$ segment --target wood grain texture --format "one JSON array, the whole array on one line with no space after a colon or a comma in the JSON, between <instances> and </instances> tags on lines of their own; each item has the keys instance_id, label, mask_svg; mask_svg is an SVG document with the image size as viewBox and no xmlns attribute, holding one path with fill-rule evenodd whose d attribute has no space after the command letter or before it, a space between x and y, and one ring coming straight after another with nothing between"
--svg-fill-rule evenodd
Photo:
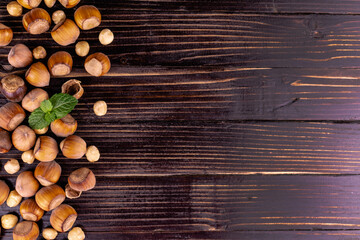
<instances>
[{"instance_id":1,"label":"wood grain texture","mask_svg":"<svg viewBox=\"0 0 360 240\"><path fill-rule=\"evenodd\" d=\"M127 124L105 123L99 123L93 124L80 121L78 130L76 134L84 138L88 144L98 146L101 152L101 161L91 164L84 158L80 160L69 160L59 154L57 160L63 167L65 176L80 166L86 166L92 168L97 176L164 176L190 174L228 174L237 175L272 174L360 174L359 154L360 128L359 124L342 124L311 122L306 123L296 122L244 122L240 123L228 122L148 122ZM21 159L18 151L12 150L9 154L0 155L0 159L4 161L11 157ZM23 166L23 169L36 167L32 166ZM7 176L3 170L0 176Z\"/></svg>"},{"instance_id":2,"label":"wood grain texture","mask_svg":"<svg viewBox=\"0 0 360 240\"><path fill-rule=\"evenodd\" d=\"M94 122L168 121L181 120L236 120L346 120L360 120L360 89L358 84L360 71L356 69L275 68L271 69L266 68L206 67L181 68L151 67L113 67L112 71L105 77L101 79L90 77L82 70L76 70L66 78L55 78L51 80L51 88L46 88L51 94L59 92L62 84L68 79L73 78L81 80L85 88L85 93L74 113L78 116L78 120L83 120ZM105 100L108 104L108 115L101 118L95 116L92 111L93 104L100 99ZM0 104L4 104L7 100L0 96ZM20 75L23 71L17 71Z\"/></svg>"},{"instance_id":3,"label":"wood grain texture","mask_svg":"<svg viewBox=\"0 0 360 240\"><path fill-rule=\"evenodd\" d=\"M177 176L175 177L141 177L109 178L99 177L96 188L89 192L83 193L81 198L73 200L65 200L77 210L79 214L77 224L83 227L89 235L97 239L106 239L97 234L108 232L119 239L138 232L152 239L160 238L171 239L176 236L192 236L192 231L208 232L201 236L205 239L225 239L235 237L248 236L244 239L252 239L252 236L260 236L265 233L249 233L248 231L306 231L314 230L324 237L328 236L330 240L342 236L347 236L344 231L359 231L359 212L358 201L360 194L358 186L359 176L332 177L328 176L218 176ZM282 236L298 236L294 239L304 239L315 233L302 232L298 234L286 233ZM48 226L49 212L43 218L42 225ZM3 212L13 211L7 207L1 206ZM281 235L275 232L271 239ZM349 232L350 236L354 236L354 232ZM221 234L224 230L229 233ZM61 180L62 185L66 184Z\"/></svg>"},{"instance_id":4,"label":"wood grain texture","mask_svg":"<svg viewBox=\"0 0 360 240\"><path fill-rule=\"evenodd\" d=\"M359 22L358 16L316 15L274 15L226 12L219 13L205 10L201 12L188 10L180 12L162 12L160 5L158 10L142 10L131 12L127 9L117 9L117 4L112 5L107 2L107 8L101 9L103 13L103 22L99 28L82 32L79 40L87 40L92 47L91 53L100 51L109 55L114 66L152 66L156 65L169 66L226 66L267 67L358 67L360 62L360 54L358 50ZM14 31L14 39L11 45L0 49L1 65L7 65L6 57L11 46L26 40L26 44L32 48L40 44L45 46L50 54L61 49L67 50L75 56L74 46L60 47L55 45L49 32L38 36L26 33L21 25L21 19L7 16L4 8L0 12L0 19L3 23L12 27ZM98 42L98 34L100 30L107 27L111 28L116 37L111 47L103 46ZM75 57L75 66L83 66L84 59L79 57ZM68 16L72 16L75 10L71 9L67 11ZM49 12L57 11L58 5Z\"/></svg>"}]
</instances>

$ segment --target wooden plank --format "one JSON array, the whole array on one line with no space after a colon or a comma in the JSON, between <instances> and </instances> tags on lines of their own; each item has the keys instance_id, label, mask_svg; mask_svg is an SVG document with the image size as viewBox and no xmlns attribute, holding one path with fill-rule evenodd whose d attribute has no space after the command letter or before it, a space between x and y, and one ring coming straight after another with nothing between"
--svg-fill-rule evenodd
<instances>
[{"instance_id":1,"label":"wooden plank","mask_svg":"<svg viewBox=\"0 0 360 240\"><path fill-rule=\"evenodd\" d=\"M122 66L193 66L206 65L260 67L358 67L360 62L360 53L357 48L359 33L358 29L359 21L358 16L316 15L278 15L229 13L184 11L180 12L165 12L166 9L160 8L156 11L151 11L139 13L137 18L126 10L119 11L109 3L109 10L103 9L104 20L102 26L96 29L82 32L79 40L88 40L91 46L91 53L101 51L110 55L113 65ZM15 33L12 45L22 42L26 39L26 44L32 48L40 44L45 46L50 54L61 49L69 51L75 57L74 46L60 47L52 40L49 33L38 35L31 35L25 32L21 24L21 19L8 16L1 14L0 21L12 27ZM98 34L100 30L108 27L114 31L116 38L110 47L99 44L98 39ZM0 48L0 65L8 65L6 57L11 46ZM76 56L74 60L76 66L83 66L84 59ZM72 10L68 10L68 15L72 15Z\"/></svg>"},{"instance_id":2,"label":"wooden plank","mask_svg":"<svg viewBox=\"0 0 360 240\"><path fill-rule=\"evenodd\" d=\"M324 68L318 69L276 68L272 69L256 68L241 68L231 67L221 68L205 67L201 68L127 67L114 67L108 76L99 79L88 77L83 70L76 70L67 78L60 78L52 79L51 88L46 89L52 94L60 91L61 86L67 79L76 78L82 81L85 89L85 93L74 113L78 118L88 122L118 122L141 121L206 120L334 120L360 120L360 100L359 69L330 69ZM101 118L95 116L92 110L93 103L101 99L105 100L108 104L108 115ZM5 104L6 100L1 96L0 105ZM0 77L5 75L0 73Z\"/></svg>"},{"instance_id":3,"label":"wooden plank","mask_svg":"<svg viewBox=\"0 0 360 240\"><path fill-rule=\"evenodd\" d=\"M120 124L108 123L100 123L92 124L81 121L76 134L84 138L88 144L98 146L102 154L101 160L96 163L90 163L84 158L80 160L70 160L65 158L60 154L56 160L63 166L65 176L77 168L84 166L91 167L98 176L161 176L189 174L234 174L238 175L267 174L360 174L360 144L360 124L343 124L308 122L216 122L212 123L196 122L153 122ZM21 154L13 149L9 154L0 155L0 160L4 161L10 158L20 159ZM32 169L36 166L22 166L22 169ZM6 177L5 171L1 171L0 176Z\"/></svg>"},{"instance_id":4,"label":"wooden plank","mask_svg":"<svg viewBox=\"0 0 360 240\"><path fill-rule=\"evenodd\" d=\"M195 231L209 232L201 236L205 239L216 236L217 231L239 232L239 237L245 231L304 231L315 230L328 232L319 234L326 236L333 234L338 237L345 232L332 232L336 230L359 230L359 203L360 191L358 187L360 176L344 176L340 177L322 176L179 176L176 177L140 177L110 178L98 177L97 187L91 191L83 193L82 198L65 201L76 209L79 215L76 224L82 226L96 239L102 239L99 233L108 232L120 236L138 232L143 234L158 233L170 234L176 232L184 234ZM1 205L0 213L4 214L13 210ZM48 226L49 212L43 218L43 226ZM246 239L264 233L245 233ZM304 234L296 238L305 239ZM63 179L59 185L65 186ZM270 238L274 239L279 233Z\"/></svg>"}]
</instances>

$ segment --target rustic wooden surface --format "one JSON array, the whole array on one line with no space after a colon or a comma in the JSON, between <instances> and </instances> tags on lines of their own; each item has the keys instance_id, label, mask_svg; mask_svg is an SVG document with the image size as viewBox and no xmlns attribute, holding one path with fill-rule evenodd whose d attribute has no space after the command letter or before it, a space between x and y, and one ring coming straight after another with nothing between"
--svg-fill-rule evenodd
<instances>
[{"instance_id":1,"label":"rustic wooden surface","mask_svg":"<svg viewBox=\"0 0 360 240\"><path fill-rule=\"evenodd\" d=\"M95 4L103 13L103 22L99 28L81 33L79 40L90 41L91 52L102 51L110 56L113 68L106 76L99 78L89 77L82 68L84 59L75 56L74 45L61 47L52 42L49 32L35 37L24 32L20 19L8 16L5 7L8 1L0 0L0 21L14 29L14 39L10 46L0 48L0 78L12 72L23 76L24 69L10 69L6 57L12 45L22 42L33 48L41 44L51 53L64 48L74 55L74 70L67 78L53 78L48 90L51 94L58 92L63 82L72 78L81 79L86 92L72 115L80 122L77 134L98 147L103 155L98 163L90 163L85 160L69 160L60 155L57 160L64 169L60 183L63 187L70 172L84 165L94 170L98 180L97 187L76 200L66 200L80 213L76 225L84 228L88 239L94 240L107 239L230 239L239 240L317 239L326 240L359 239L360 229L360 109L360 0L334 0L311 1L276 0L202 1L197 0L107 1L84 0L79 4ZM9 176L2 168L8 158L20 158L20 152L13 150L5 155L0 155L1 164L0 179L5 179L13 189L16 176ZM110 46L101 46L97 40L98 32L104 28L111 28L117 37ZM109 103L108 116L96 117L91 110L93 103L101 98ZM1 205L0 215L18 210ZM11 239L11 229L1 232L1 239ZM49 226L49 212L39 224L43 227ZM36 165L22 165L21 171L34 169ZM50 13L63 8L57 3ZM75 9L65 10L70 19ZM0 106L7 102L1 95ZM60 234L58 239L65 239L67 234Z\"/></svg>"}]
</instances>

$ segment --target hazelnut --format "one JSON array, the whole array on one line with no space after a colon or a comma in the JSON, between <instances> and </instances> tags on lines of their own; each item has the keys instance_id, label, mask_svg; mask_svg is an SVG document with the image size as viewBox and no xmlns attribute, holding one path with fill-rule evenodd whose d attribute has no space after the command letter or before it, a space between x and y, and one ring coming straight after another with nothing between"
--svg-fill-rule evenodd
<instances>
[{"instance_id":1,"label":"hazelnut","mask_svg":"<svg viewBox=\"0 0 360 240\"><path fill-rule=\"evenodd\" d=\"M97 116L102 116L106 115L107 111L107 105L105 101L98 101L94 104L93 108L94 112Z\"/></svg>"},{"instance_id":2,"label":"hazelnut","mask_svg":"<svg viewBox=\"0 0 360 240\"><path fill-rule=\"evenodd\" d=\"M1 205L7 200L10 190L8 186L4 181L0 180L0 205Z\"/></svg>"},{"instance_id":3,"label":"hazelnut","mask_svg":"<svg viewBox=\"0 0 360 240\"><path fill-rule=\"evenodd\" d=\"M25 74L25 79L32 85L36 87L42 87L49 86L50 80L50 74L48 70L44 64L40 62L35 62L37 63L32 64Z\"/></svg>"},{"instance_id":4,"label":"hazelnut","mask_svg":"<svg viewBox=\"0 0 360 240\"><path fill-rule=\"evenodd\" d=\"M53 40L57 43L62 46L67 46L73 43L75 43L78 38L80 34L80 31L76 24L71 20L69 19L64 19L64 20L58 23L53 29L51 33Z\"/></svg>"},{"instance_id":5,"label":"hazelnut","mask_svg":"<svg viewBox=\"0 0 360 240\"><path fill-rule=\"evenodd\" d=\"M55 11L52 15L52 19L55 24L57 24L65 20L66 18L65 12L61 10L59 10Z\"/></svg>"},{"instance_id":6,"label":"hazelnut","mask_svg":"<svg viewBox=\"0 0 360 240\"><path fill-rule=\"evenodd\" d=\"M60 205L65 199L65 193L63 189L60 186L56 185L52 185L50 186L44 187L37 192L35 196L35 200L39 207L43 209L45 211L50 211L54 209Z\"/></svg>"},{"instance_id":7,"label":"hazelnut","mask_svg":"<svg viewBox=\"0 0 360 240\"><path fill-rule=\"evenodd\" d=\"M77 216L77 213L74 208L73 208L69 205L66 204L62 204L52 211L50 218L50 223L51 225L56 231L61 232L66 232L71 229L76 220Z\"/></svg>"},{"instance_id":8,"label":"hazelnut","mask_svg":"<svg viewBox=\"0 0 360 240\"><path fill-rule=\"evenodd\" d=\"M39 229L38 225L34 222L28 221L24 221L19 223L15 226L13 233L13 240L35 240L38 238L39 234Z\"/></svg>"},{"instance_id":9,"label":"hazelnut","mask_svg":"<svg viewBox=\"0 0 360 240\"><path fill-rule=\"evenodd\" d=\"M30 150L23 152L21 158L24 163L31 164L34 162L35 158L33 150Z\"/></svg>"},{"instance_id":10,"label":"hazelnut","mask_svg":"<svg viewBox=\"0 0 360 240\"><path fill-rule=\"evenodd\" d=\"M72 8L76 6L80 1L81 0L59 0L60 3L66 8Z\"/></svg>"},{"instance_id":11,"label":"hazelnut","mask_svg":"<svg viewBox=\"0 0 360 240\"><path fill-rule=\"evenodd\" d=\"M57 0L44 0L45 3L48 8L51 8L55 5L56 1Z\"/></svg>"},{"instance_id":12,"label":"hazelnut","mask_svg":"<svg viewBox=\"0 0 360 240\"><path fill-rule=\"evenodd\" d=\"M85 239L85 235L83 231L80 227L74 227L70 232L69 230L68 236L68 240L83 240Z\"/></svg>"},{"instance_id":13,"label":"hazelnut","mask_svg":"<svg viewBox=\"0 0 360 240\"><path fill-rule=\"evenodd\" d=\"M50 137L46 136L40 136L36 142L34 149L34 155L37 160L44 162L49 162L55 160L59 151L58 148L56 140Z\"/></svg>"},{"instance_id":14,"label":"hazelnut","mask_svg":"<svg viewBox=\"0 0 360 240\"><path fill-rule=\"evenodd\" d=\"M42 0L17 0L17 2L25 8L30 9L38 7L38 4L39 6Z\"/></svg>"},{"instance_id":15,"label":"hazelnut","mask_svg":"<svg viewBox=\"0 0 360 240\"><path fill-rule=\"evenodd\" d=\"M91 75L94 76L98 77L103 75L107 73L110 69L111 65L110 60L105 54L101 53L94 53L86 58L84 66L86 71Z\"/></svg>"},{"instance_id":16,"label":"hazelnut","mask_svg":"<svg viewBox=\"0 0 360 240\"><path fill-rule=\"evenodd\" d=\"M97 147L93 145L88 147L86 153L86 157L89 162L95 162L99 160L100 158L100 153Z\"/></svg>"},{"instance_id":17,"label":"hazelnut","mask_svg":"<svg viewBox=\"0 0 360 240\"><path fill-rule=\"evenodd\" d=\"M84 92L84 90L82 86L81 85L81 81L75 79L71 79L63 84L61 90L62 88L62 93L65 93L71 95L77 99L80 99Z\"/></svg>"},{"instance_id":18,"label":"hazelnut","mask_svg":"<svg viewBox=\"0 0 360 240\"><path fill-rule=\"evenodd\" d=\"M73 189L69 186L69 185L68 183L65 187L65 193L67 198L71 199L75 199L80 197L82 193L82 191L77 191Z\"/></svg>"},{"instance_id":19,"label":"hazelnut","mask_svg":"<svg viewBox=\"0 0 360 240\"><path fill-rule=\"evenodd\" d=\"M79 159L83 157L85 155L86 151L86 143L82 138L75 135L70 135L72 136L69 136L60 143L60 148L64 156L68 158L75 159Z\"/></svg>"},{"instance_id":20,"label":"hazelnut","mask_svg":"<svg viewBox=\"0 0 360 240\"><path fill-rule=\"evenodd\" d=\"M31 149L34 145L36 140L36 135L34 131L30 128L28 126L22 125L15 129L12 135L12 140L14 147L20 151L27 151Z\"/></svg>"},{"instance_id":21,"label":"hazelnut","mask_svg":"<svg viewBox=\"0 0 360 240\"><path fill-rule=\"evenodd\" d=\"M52 162L40 162L37 166L34 172L34 174L35 178L39 181L42 186L49 186L54 184L57 183L61 175L62 170L60 165L55 161L50 161Z\"/></svg>"},{"instance_id":22,"label":"hazelnut","mask_svg":"<svg viewBox=\"0 0 360 240\"><path fill-rule=\"evenodd\" d=\"M12 146L12 143L10 139L10 134L6 131L0 128L0 153L5 153L9 152Z\"/></svg>"},{"instance_id":23,"label":"hazelnut","mask_svg":"<svg viewBox=\"0 0 360 240\"><path fill-rule=\"evenodd\" d=\"M20 105L16 103L10 102L0 108L0 127L8 131L12 131L24 120L26 116L24 111Z\"/></svg>"},{"instance_id":24,"label":"hazelnut","mask_svg":"<svg viewBox=\"0 0 360 240\"><path fill-rule=\"evenodd\" d=\"M25 96L22 101L22 107L26 110L30 112L32 112L36 110L36 109L40 107L42 101L50 99L48 93L44 90L40 88L36 88L32 90L26 95Z\"/></svg>"},{"instance_id":25,"label":"hazelnut","mask_svg":"<svg viewBox=\"0 0 360 240\"><path fill-rule=\"evenodd\" d=\"M49 128L48 125L47 127L40 129L34 129L34 132L39 135L41 135L47 133L47 132Z\"/></svg>"},{"instance_id":26,"label":"hazelnut","mask_svg":"<svg viewBox=\"0 0 360 240\"><path fill-rule=\"evenodd\" d=\"M0 80L0 90L3 95L10 101L15 102L20 102L26 94L27 88L24 81L21 77L14 75L8 75Z\"/></svg>"},{"instance_id":27,"label":"hazelnut","mask_svg":"<svg viewBox=\"0 0 360 240\"><path fill-rule=\"evenodd\" d=\"M102 45L107 45L113 42L114 38L114 36L113 32L109 29L104 29L100 32L99 36L99 40Z\"/></svg>"},{"instance_id":28,"label":"hazelnut","mask_svg":"<svg viewBox=\"0 0 360 240\"><path fill-rule=\"evenodd\" d=\"M50 27L51 23L51 18L48 12L45 10L41 8L34 8L23 16L22 22L25 29L25 30L31 34L36 35L46 32Z\"/></svg>"},{"instance_id":29,"label":"hazelnut","mask_svg":"<svg viewBox=\"0 0 360 240\"><path fill-rule=\"evenodd\" d=\"M72 172L68 178L68 182L70 187L75 190L78 191L86 191L90 190L94 188L96 184L96 179L94 174L90 169L86 168L81 168Z\"/></svg>"},{"instance_id":30,"label":"hazelnut","mask_svg":"<svg viewBox=\"0 0 360 240\"><path fill-rule=\"evenodd\" d=\"M18 206L22 200L22 198L20 194L15 190L12 190L9 195L6 202L8 207L10 207L10 208Z\"/></svg>"},{"instance_id":31,"label":"hazelnut","mask_svg":"<svg viewBox=\"0 0 360 240\"><path fill-rule=\"evenodd\" d=\"M74 14L74 18L77 25L78 25L80 29L85 30L89 30L94 28L100 25L101 21L101 14L99 10L94 6L90 5L83 5L76 10Z\"/></svg>"},{"instance_id":32,"label":"hazelnut","mask_svg":"<svg viewBox=\"0 0 360 240\"><path fill-rule=\"evenodd\" d=\"M23 44L18 44L14 46L13 46L10 51L8 55L8 61L13 67L18 68L22 68L27 66L31 64L33 60L32 53L28 47Z\"/></svg>"},{"instance_id":33,"label":"hazelnut","mask_svg":"<svg viewBox=\"0 0 360 240\"><path fill-rule=\"evenodd\" d=\"M24 219L30 221L34 221L34 222L38 221L42 218L44 214L44 210L40 208L37 204L34 199L25 199L20 206L20 213L23 218Z\"/></svg>"},{"instance_id":34,"label":"hazelnut","mask_svg":"<svg viewBox=\"0 0 360 240\"><path fill-rule=\"evenodd\" d=\"M33 49L33 57L36 59L44 59L47 55L47 53L44 47L40 46L39 46Z\"/></svg>"},{"instance_id":35,"label":"hazelnut","mask_svg":"<svg viewBox=\"0 0 360 240\"><path fill-rule=\"evenodd\" d=\"M68 52L62 51L60 51L55 53L49 58L48 63L48 67L50 71L53 76L62 76L67 75L71 72L73 64L73 60L71 56Z\"/></svg>"},{"instance_id":36,"label":"hazelnut","mask_svg":"<svg viewBox=\"0 0 360 240\"><path fill-rule=\"evenodd\" d=\"M67 137L73 134L74 134L77 129L77 121L69 114L66 115L66 116L60 119L58 119L52 122L50 126L51 129L54 134L59 137Z\"/></svg>"},{"instance_id":37,"label":"hazelnut","mask_svg":"<svg viewBox=\"0 0 360 240\"><path fill-rule=\"evenodd\" d=\"M0 23L0 46L6 46L12 41L13 37L13 32L11 28L6 26L6 25Z\"/></svg>"},{"instance_id":38,"label":"hazelnut","mask_svg":"<svg viewBox=\"0 0 360 240\"><path fill-rule=\"evenodd\" d=\"M23 9L21 5L15 1L11 1L11 2L7 4L7 10L10 15L13 16L18 17L16 16L21 16Z\"/></svg>"},{"instance_id":39,"label":"hazelnut","mask_svg":"<svg viewBox=\"0 0 360 240\"><path fill-rule=\"evenodd\" d=\"M58 234L58 232L52 228L45 228L42 233L43 238L46 240L52 240L56 239L56 238Z\"/></svg>"},{"instance_id":40,"label":"hazelnut","mask_svg":"<svg viewBox=\"0 0 360 240\"><path fill-rule=\"evenodd\" d=\"M1 217L1 224L4 229L10 229L14 227L16 226L14 225L16 225L18 221L18 217L12 214L6 214Z\"/></svg>"},{"instance_id":41,"label":"hazelnut","mask_svg":"<svg viewBox=\"0 0 360 240\"><path fill-rule=\"evenodd\" d=\"M14 174L16 173L20 170L20 166L18 160L14 159L11 159L7 161L4 166L5 171L10 174Z\"/></svg>"},{"instance_id":42,"label":"hazelnut","mask_svg":"<svg viewBox=\"0 0 360 240\"><path fill-rule=\"evenodd\" d=\"M90 48L89 43L86 41L81 41L77 43L75 47L75 51L78 56L84 57L88 55Z\"/></svg>"},{"instance_id":43,"label":"hazelnut","mask_svg":"<svg viewBox=\"0 0 360 240\"><path fill-rule=\"evenodd\" d=\"M26 171L19 174L16 181L16 185L15 188L18 193L23 197L30 197L34 196L39 188L39 184L37 180L34 177L33 173L29 171Z\"/></svg>"}]
</instances>

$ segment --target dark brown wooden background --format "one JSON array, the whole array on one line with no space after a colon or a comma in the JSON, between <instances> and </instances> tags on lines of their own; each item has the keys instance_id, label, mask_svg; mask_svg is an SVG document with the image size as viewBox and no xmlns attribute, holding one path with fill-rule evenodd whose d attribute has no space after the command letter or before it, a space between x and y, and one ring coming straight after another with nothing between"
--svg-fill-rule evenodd
<instances>
[{"instance_id":1,"label":"dark brown wooden background","mask_svg":"<svg viewBox=\"0 0 360 240\"><path fill-rule=\"evenodd\" d=\"M75 207L79 214L77 225L84 227L88 239L245 239L319 239L324 240L347 239L360 239L360 1L354 0L238 0L213 1L209 0L138 0L106 1L84 0L79 4L94 4L102 11L103 21L99 28L81 33L80 40L90 41L91 52L102 51L110 56L113 66L109 74L101 78L89 77L82 68L84 59L75 56L75 69L69 77L52 79L50 93L58 92L63 82L73 77L83 81L85 93L73 114L79 122L78 134L90 144L98 146L102 154L101 161L92 164L84 160L69 160L60 155L57 159L64 169L60 185L65 186L67 174L83 165L93 169L98 179L97 187L80 198L66 201ZM53 42L49 33L38 36L32 36L24 32L20 19L7 16L5 5L9 2L1 0L0 21L12 27L15 33L12 45L23 42L32 48L41 44L51 53L64 49L75 55L74 46L60 47ZM117 39L109 47L101 46L97 40L99 31L107 27L112 29ZM10 70L7 61L9 46L0 49L0 77L12 72L23 74L23 70ZM91 110L94 102L101 99L109 103L109 113L104 117L96 117ZM2 164L11 157L20 159L20 153L14 150L0 157ZM0 176L13 186L16 176L9 177L2 169ZM45 227L50 226L48 213L40 224ZM4 205L0 209L1 215L13 211ZM11 231L4 231L2 239L11 239ZM30 166L21 165L23 170L36 168L34 164ZM71 18L76 8L65 11ZM49 13L61 8L58 3ZM1 97L0 104L7 102Z\"/></svg>"}]
</instances>

